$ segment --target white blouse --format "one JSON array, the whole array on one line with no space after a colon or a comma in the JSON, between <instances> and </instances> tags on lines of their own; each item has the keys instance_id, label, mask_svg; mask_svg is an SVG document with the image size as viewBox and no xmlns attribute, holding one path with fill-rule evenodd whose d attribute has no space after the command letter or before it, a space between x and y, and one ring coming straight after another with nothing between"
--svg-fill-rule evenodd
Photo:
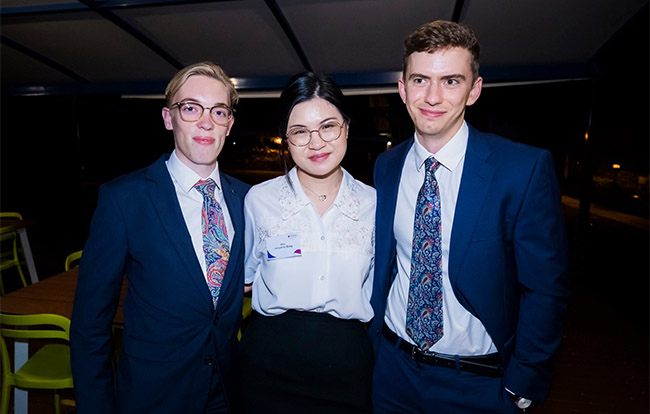
<instances>
[{"instance_id":1,"label":"white blouse","mask_svg":"<svg viewBox=\"0 0 650 414\"><path fill-rule=\"evenodd\" d=\"M266 316L278 315L292 309L302 311L325 312L342 319L357 319L365 323L374 317L370 303L374 265L374 228L376 197L375 190L355 179L345 169L340 189L334 202L321 217L303 190L298 179L295 167L287 174L294 189L288 184L285 176L275 178L252 187L245 198L245 213L246 217L245 238L246 253L245 266L245 280L247 284L253 283L252 308Z\"/></svg>"}]
</instances>

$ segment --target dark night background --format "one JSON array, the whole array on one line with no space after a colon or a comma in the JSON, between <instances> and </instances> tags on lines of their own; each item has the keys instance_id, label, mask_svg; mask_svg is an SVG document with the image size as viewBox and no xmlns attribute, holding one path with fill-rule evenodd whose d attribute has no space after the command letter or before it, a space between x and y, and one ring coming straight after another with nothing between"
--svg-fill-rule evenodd
<instances>
[{"instance_id":1,"label":"dark night background","mask_svg":"<svg viewBox=\"0 0 650 414\"><path fill-rule=\"evenodd\" d=\"M553 154L563 195L580 201L580 209L564 206L569 241L570 273L573 295L559 359L558 373L550 399L557 406L580 408L556 412L613 413L648 412L648 337L649 251L648 226L649 122L648 5L605 44L589 63L588 78L545 83L517 83L504 86L488 85L475 105L468 108L466 119L476 128L548 150ZM173 151L173 133L164 129L161 114L163 99L124 98L119 95L2 96L0 103L0 211L20 211L25 219L37 222L27 229L40 279L62 272L66 255L84 247L100 184L125 173L148 166L162 154ZM413 135L413 125L397 93L365 96L347 96L352 122L344 167L359 179L372 185L372 169L377 156L386 149L388 139L395 145ZM278 135L274 98L243 98L237 107L235 126L219 159L221 169L252 184L281 173L278 145L272 139ZM590 204L642 219L646 228L621 225L616 221L588 214ZM578 387L589 390L590 394L573 394ZM17 287L14 281L5 279L5 287ZM610 402L595 406L597 397Z\"/></svg>"},{"instance_id":2,"label":"dark night background","mask_svg":"<svg viewBox=\"0 0 650 414\"><path fill-rule=\"evenodd\" d=\"M162 154L173 150L172 133L164 129L161 116L162 99L124 98L118 95L63 95L59 96L22 97L3 96L1 110L1 211L21 211L25 218L39 222L29 231L40 277L58 273L66 254L83 247L100 184L122 174L149 165ZM602 48L590 65L592 75L590 79L510 86L485 87L478 102L467 110L467 120L478 129L549 150L553 153L563 194L643 217L648 217L648 21L640 17L627 26ZM389 139L394 145L410 137L413 131L412 123L397 93L367 96L347 96L352 121L348 151L343 165L356 177L371 184L374 160L384 150ZM259 170L280 171L279 152L271 137L277 136L277 117L274 111L274 98L243 98L237 107L236 120L230 139L220 157L220 168L252 184L271 176ZM614 163L622 166L617 172L611 168Z\"/></svg>"}]
</instances>

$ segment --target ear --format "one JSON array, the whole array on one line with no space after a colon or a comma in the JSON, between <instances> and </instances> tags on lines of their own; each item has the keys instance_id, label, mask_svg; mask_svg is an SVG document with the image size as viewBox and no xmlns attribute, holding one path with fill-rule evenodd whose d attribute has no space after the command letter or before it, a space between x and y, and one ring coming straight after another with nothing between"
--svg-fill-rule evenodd
<instances>
[{"instance_id":1,"label":"ear","mask_svg":"<svg viewBox=\"0 0 650 414\"><path fill-rule=\"evenodd\" d=\"M406 105L406 91L404 81L402 76L400 76L400 78L398 81L398 88L399 94L404 104L405 103Z\"/></svg>"},{"instance_id":2,"label":"ear","mask_svg":"<svg viewBox=\"0 0 650 414\"><path fill-rule=\"evenodd\" d=\"M170 111L170 109L166 107L165 106L162 110L162 115L164 122L165 128L168 130L173 130L172 117Z\"/></svg>"},{"instance_id":3,"label":"ear","mask_svg":"<svg viewBox=\"0 0 650 414\"><path fill-rule=\"evenodd\" d=\"M469 94L466 105L469 106L476 102L478 99L481 93L482 89L482 81L483 81L482 77L478 77L474 83L469 93Z\"/></svg>"}]
</instances>

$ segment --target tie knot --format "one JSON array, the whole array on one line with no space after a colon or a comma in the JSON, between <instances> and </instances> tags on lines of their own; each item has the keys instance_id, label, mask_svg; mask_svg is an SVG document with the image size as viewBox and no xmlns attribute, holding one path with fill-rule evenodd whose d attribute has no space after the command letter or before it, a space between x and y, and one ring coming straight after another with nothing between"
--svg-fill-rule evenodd
<instances>
[{"instance_id":1,"label":"tie knot","mask_svg":"<svg viewBox=\"0 0 650 414\"><path fill-rule=\"evenodd\" d=\"M213 179L209 178L206 180L200 180L193 186L204 196L213 196L215 190L216 184Z\"/></svg>"},{"instance_id":2,"label":"tie knot","mask_svg":"<svg viewBox=\"0 0 650 414\"><path fill-rule=\"evenodd\" d=\"M432 155L425 160L425 168L426 170L431 172L435 172L440 165L441 165L439 161L437 161Z\"/></svg>"}]
</instances>

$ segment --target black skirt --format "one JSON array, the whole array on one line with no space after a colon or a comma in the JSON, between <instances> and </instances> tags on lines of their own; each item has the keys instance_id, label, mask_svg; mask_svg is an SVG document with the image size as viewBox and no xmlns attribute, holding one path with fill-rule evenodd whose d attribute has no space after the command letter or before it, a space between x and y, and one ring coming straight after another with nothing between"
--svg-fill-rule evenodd
<instances>
[{"instance_id":1,"label":"black skirt","mask_svg":"<svg viewBox=\"0 0 650 414\"><path fill-rule=\"evenodd\" d=\"M373 358L372 346L364 325L357 320L342 320L327 314L308 312L289 311L277 316L267 317L254 312L250 323L243 334L238 356L239 370L244 413L325 413L329 414L368 413L372 412L371 393Z\"/></svg>"}]
</instances>

